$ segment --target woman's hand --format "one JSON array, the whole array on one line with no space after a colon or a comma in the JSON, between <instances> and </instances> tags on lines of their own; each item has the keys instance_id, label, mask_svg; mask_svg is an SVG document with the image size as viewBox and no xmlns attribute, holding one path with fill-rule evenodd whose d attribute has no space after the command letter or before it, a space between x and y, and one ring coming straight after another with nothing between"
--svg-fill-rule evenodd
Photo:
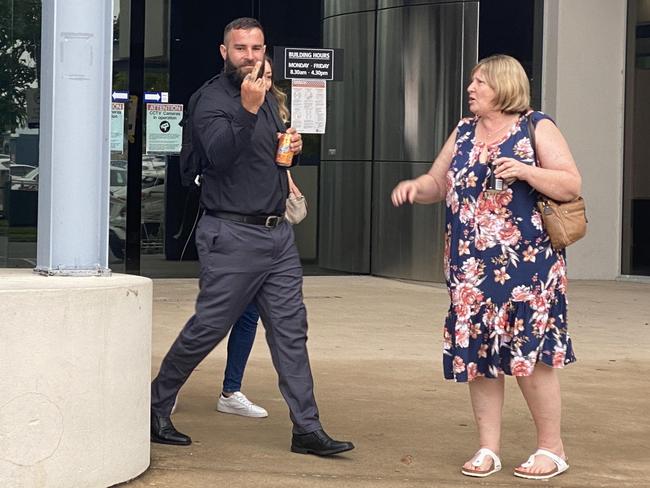
<instances>
[{"instance_id":1,"label":"woman's hand","mask_svg":"<svg viewBox=\"0 0 650 488\"><path fill-rule=\"evenodd\" d=\"M301 197L302 195L301 191L299 189L296 185L291 175L290 171L287 171L288 180L289 188L289 192L295 196L297 198Z\"/></svg>"},{"instance_id":2,"label":"woman's hand","mask_svg":"<svg viewBox=\"0 0 650 488\"><path fill-rule=\"evenodd\" d=\"M391 198L393 205L397 207L407 202L411 204L414 203L419 192L419 187L416 180L404 180L397 185L392 191Z\"/></svg>"},{"instance_id":3,"label":"woman's hand","mask_svg":"<svg viewBox=\"0 0 650 488\"><path fill-rule=\"evenodd\" d=\"M446 191L446 176L451 164L453 158L456 135L456 129L449 136L428 172L414 179L401 181L393 190L391 194L391 199L394 206L398 207L406 203L414 204L412 203L426 204L433 203L444 200Z\"/></svg>"},{"instance_id":4,"label":"woman's hand","mask_svg":"<svg viewBox=\"0 0 650 488\"><path fill-rule=\"evenodd\" d=\"M504 180L506 184L510 185L517 180L527 181L530 175L531 166L512 158L503 157L495 159L494 164L496 168L494 173L496 177Z\"/></svg>"},{"instance_id":5,"label":"woman's hand","mask_svg":"<svg viewBox=\"0 0 650 488\"><path fill-rule=\"evenodd\" d=\"M290 184L289 186L289 190L291 194L292 194L297 198L301 197L302 195L302 194L298 187L294 184Z\"/></svg>"}]
</instances>

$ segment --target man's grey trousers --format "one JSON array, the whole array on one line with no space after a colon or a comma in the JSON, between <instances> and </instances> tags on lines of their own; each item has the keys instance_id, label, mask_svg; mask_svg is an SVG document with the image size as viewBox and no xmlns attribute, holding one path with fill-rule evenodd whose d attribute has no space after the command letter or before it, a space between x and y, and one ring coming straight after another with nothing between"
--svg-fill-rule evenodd
<instances>
[{"instance_id":1,"label":"man's grey trousers","mask_svg":"<svg viewBox=\"0 0 650 488\"><path fill-rule=\"evenodd\" d=\"M152 413L163 416L169 416L178 391L198 364L223 339L250 302L255 301L264 325L273 363L279 378L279 388L289 407L294 433L306 433L321 429L318 411L313 392L313 382L306 345L307 335L307 318L302 293L302 268L294 240L293 228L285 221L274 228L236 222L205 215L199 221L196 233L196 243L201 266L199 294L197 298L195 313L186 324L164 358L158 375L152 383Z\"/></svg>"}]
</instances>

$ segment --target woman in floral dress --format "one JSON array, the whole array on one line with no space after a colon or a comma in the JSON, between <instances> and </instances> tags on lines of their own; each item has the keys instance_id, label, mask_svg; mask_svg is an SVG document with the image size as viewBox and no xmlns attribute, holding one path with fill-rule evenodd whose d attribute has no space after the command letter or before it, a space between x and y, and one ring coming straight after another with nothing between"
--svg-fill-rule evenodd
<instances>
[{"instance_id":1,"label":"woman in floral dress","mask_svg":"<svg viewBox=\"0 0 650 488\"><path fill-rule=\"evenodd\" d=\"M580 194L581 178L565 139L551 119L541 112L532 112L536 146L533 152L529 132L529 82L519 62L509 56L497 55L480 61L474 69L468 90L470 111L475 115L460 121L427 173L415 179L400 182L392 192L392 202L397 206L407 203L431 203L445 199L447 208L444 263L451 304L445 323L443 363L445 378L467 383L479 432L479 451L461 468L464 475L482 477L500 470L499 450L505 374L515 376L536 424L538 450L513 473L518 476L534 479L548 479L568 469L560 432L561 398L556 370L575 360L567 329L566 268L564 251L553 250L536 207L539 192L558 201L570 201ZM491 172L506 183L503 191L485 191Z\"/></svg>"}]
</instances>

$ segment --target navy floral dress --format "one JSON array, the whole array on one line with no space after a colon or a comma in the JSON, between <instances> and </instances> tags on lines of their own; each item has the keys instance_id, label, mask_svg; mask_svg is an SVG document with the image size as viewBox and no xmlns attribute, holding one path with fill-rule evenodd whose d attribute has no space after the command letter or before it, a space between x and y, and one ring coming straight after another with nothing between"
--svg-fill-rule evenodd
<instances>
[{"instance_id":1,"label":"navy floral dress","mask_svg":"<svg viewBox=\"0 0 650 488\"><path fill-rule=\"evenodd\" d=\"M485 144L474 141L478 117L461 119L458 125L454 156L447 175L445 257L445 272L451 303L445 323L443 364L445 378L465 382L480 376L495 378L500 374L519 376L531 375L538 360L552 367L561 367L576 360L567 330L566 268L564 252L554 250L542 225L541 216L536 208L537 193L528 183L518 180L502 192L492 193L483 192L490 171L488 164L478 161ZM487 147L489 161L502 157L511 157L528 164L536 164L529 137L528 120L522 115L502 140ZM535 111L532 117L535 123L549 116Z\"/></svg>"}]
</instances>

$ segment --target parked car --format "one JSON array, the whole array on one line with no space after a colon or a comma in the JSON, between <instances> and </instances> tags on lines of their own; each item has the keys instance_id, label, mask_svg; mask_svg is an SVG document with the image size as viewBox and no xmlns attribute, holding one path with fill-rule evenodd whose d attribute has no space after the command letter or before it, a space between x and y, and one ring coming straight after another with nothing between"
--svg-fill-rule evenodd
<instances>
[{"instance_id":1,"label":"parked car","mask_svg":"<svg viewBox=\"0 0 650 488\"><path fill-rule=\"evenodd\" d=\"M164 179L157 178L155 184L145 188L143 183L143 188L141 192L141 210L142 222L148 224L158 224L163 220L165 188ZM111 192L111 206L117 206L126 207L126 185ZM111 217L121 214L120 210L116 210L115 213L111 210Z\"/></svg>"},{"instance_id":2,"label":"parked car","mask_svg":"<svg viewBox=\"0 0 650 488\"><path fill-rule=\"evenodd\" d=\"M11 190L38 191L39 169L38 166L21 177L14 176L12 171ZM111 166L110 171L110 191L112 192L120 188L126 187L127 182L126 178L127 174L126 170ZM13 171L13 165L10 170Z\"/></svg>"},{"instance_id":3,"label":"parked car","mask_svg":"<svg viewBox=\"0 0 650 488\"><path fill-rule=\"evenodd\" d=\"M145 155L142 159L142 172L143 176L152 176L158 178L165 178L166 162L166 158L163 156L157 156Z\"/></svg>"},{"instance_id":4,"label":"parked car","mask_svg":"<svg viewBox=\"0 0 650 488\"><path fill-rule=\"evenodd\" d=\"M39 168L37 167L20 177L14 177L12 174L11 183L11 190L34 191L38 191L38 182Z\"/></svg>"},{"instance_id":5,"label":"parked car","mask_svg":"<svg viewBox=\"0 0 650 488\"><path fill-rule=\"evenodd\" d=\"M164 178L158 178L143 176L143 188L141 192L141 246L143 253L153 253L162 252L163 244L164 214L164 197L165 191ZM124 255L126 228L126 209L127 188L124 186L111 192L110 202L109 233L109 246L112 254L118 260L122 260Z\"/></svg>"},{"instance_id":6,"label":"parked car","mask_svg":"<svg viewBox=\"0 0 650 488\"><path fill-rule=\"evenodd\" d=\"M37 168L35 167L37 166L22 164L11 164L9 168L11 173L12 178L17 177L24 177L30 172Z\"/></svg>"},{"instance_id":7,"label":"parked car","mask_svg":"<svg viewBox=\"0 0 650 488\"><path fill-rule=\"evenodd\" d=\"M117 190L126 187L127 183L127 170L117 167L111 165L110 172L110 192L112 193Z\"/></svg>"},{"instance_id":8,"label":"parked car","mask_svg":"<svg viewBox=\"0 0 650 488\"><path fill-rule=\"evenodd\" d=\"M6 196L6 191L10 178L9 161L7 158L5 166L5 160L0 159L0 219L5 218L5 212L4 212Z\"/></svg>"},{"instance_id":9,"label":"parked car","mask_svg":"<svg viewBox=\"0 0 650 488\"><path fill-rule=\"evenodd\" d=\"M164 157L160 156L144 155L142 158L142 173L143 177L158 178L165 178L166 162ZM123 169L128 170L128 161L124 160L111 160L111 165Z\"/></svg>"},{"instance_id":10,"label":"parked car","mask_svg":"<svg viewBox=\"0 0 650 488\"><path fill-rule=\"evenodd\" d=\"M123 169L127 170L128 162L125 160L111 160L110 163L111 166L114 166Z\"/></svg>"}]
</instances>

